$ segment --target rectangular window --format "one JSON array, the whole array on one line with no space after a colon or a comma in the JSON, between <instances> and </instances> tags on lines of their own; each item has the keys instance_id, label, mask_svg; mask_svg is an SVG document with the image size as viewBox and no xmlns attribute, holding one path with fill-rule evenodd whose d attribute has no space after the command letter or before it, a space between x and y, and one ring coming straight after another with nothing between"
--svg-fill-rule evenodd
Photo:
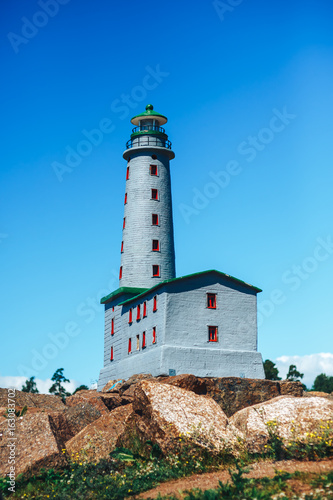
<instances>
[{"instance_id":1,"label":"rectangular window","mask_svg":"<svg viewBox=\"0 0 333 500\"><path fill-rule=\"evenodd\" d=\"M159 221L158 214L152 214L152 225L158 225L159 223Z\"/></svg>"},{"instance_id":2,"label":"rectangular window","mask_svg":"<svg viewBox=\"0 0 333 500\"><path fill-rule=\"evenodd\" d=\"M153 312L157 311L157 296L154 296L153 301Z\"/></svg>"},{"instance_id":3,"label":"rectangular window","mask_svg":"<svg viewBox=\"0 0 333 500\"><path fill-rule=\"evenodd\" d=\"M128 321L130 325L132 322L132 309L133 308L129 309L129 321Z\"/></svg>"},{"instance_id":4,"label":"rectangular window","mask_svg":"<svg viewBox=\"0 0 333 500\"><path fill-rule=\"evenodd\" d=\"M157 165L150 165L150 175L155 176L157 176Z\"/></svg>"},{"instance_id":5,"label":"rectangular window","mask_svg":"<svg viewBox=\"0 0 333 500\"><path fill-rule=\"evenodd\" d=\"M111 335L114 335L114 318L112 318L111 321Z\"/></svg>"},{"instance_id":6,"label":"rectangular window","mask_svg":"<svg viewBox=\"0 0 333 500\"><path fill-rule=\"evenodd\" d=\"M131 353L132 348L131 343L131 338L129 338L128 343L128 353Z\"/></svg>"},{"instance_id":7,"label":"rectangular window","mask_svg":"<svg viewBox=\"0 0 333 500\"><path fill-rule=\"evenodd\" d=\"M127 165L126 176L126 180L130 179L129 178L130 167L128 166Z\"/></svg>"},{"instance_id":8,"label":"rectangular window","mask_svg":"<svg viewBox=\"0 0 333 500\"><path fill-rule=\"evenodd\" d=\"M123 253L124 249L124 243L122 240L121 245L121 253Z\"/></svg>"},{"instance_id":9,"label":"rectangular window","mask_svg":"<svg viewBox=\"0 0 333 500\"><path fill-rule=\"evenodd\" d=\"M146 317L147 315L147 304L146 300L143 304L143 317Z\"/></svg>"},{"instance_id":10,"label":"rectangular window","mask_svg":"<svg viewBox=\"0 0 333 500\"><path fill-rule=\"evenodd\" d=\"M159 244L159 240L152 240L152 251L159 251L160 249Z\"/></svg>"},{"instance_id":11,"label":"rectangular window","mask_svg":"<svg viewBox=\"0 0 333 500\"><path fill-rule=\"evenodd\" d=\"M153 327L152 338L152 343L155 344L156 342L156 327Z\"/></svg>"},{"instance_id":12,"label":"rectangular window","mask_svg":"<svg viewBox=\"0 0 333 500\"><path fill-rule=\"evenodd\" d=\"M216 342L218 341L217 332L217 326L208 326L209 342Z\"/></svg>"},{"instance_id":13,"label":"rectangular window","mask_svg":"<svg viewBox=\"0 0 333 500\"><path fill-rule=\"evenodd\" d=\"M141 309L139 304L137 307L137 321L141 319Z\"/></svg>"},{"instance_id":14,"label":"rectangular window","mask_svg":"<svg viewBox=\"0 0 333 500\"><path fill-rule=\"evenodd\" d=\"M113 361L114 357L113 352L113 346L111 346L110 359L110 361Z\"/></svg>"},{"instance_id":15,"label":"rectangular window","mask_svg":"<svg viewBox=\"0 0 333 500\"><path fill-rule=\"evenodd\" d=\"M139 335L136 335L136 350L139 350L140 348L140 339Z\"/></svg>"},{"instance_id":16,"label":"rectangular window","mask_svg":"<svg viewBox=\"0 0 333 500\"><path fill-rule=\"evenodd\" d=\"M158 190L156 189L151 189L151 198L154 200L158 200Z\"/></svg>"},{"instance_id":17,"label":"rectangular window","mask_svg":"<svg viewBox=\"0 0 333 500\"><path fill-rule=\"evenodd\" d=\"M159 277L160 275L160 266L158 265L153 265L152 267L153 277Z\"/></svg>"},{"instance_id":18,"label":"rectangular window","mask_svg":"<svg viewBox=\"0 0 333 500\"><path fill-rule=\"evenodd\" d=\"M124 216L123 221L123 229L125 229L126 223L126 219Z\"/></svg>"},{"instance_id":19,"label":"rectangular window","mask_svg":"<svg viewBox=\"0 0 333 500\"><path fill-rule=\"evenodd\" d=\"M124 204L127 204L127 193L125 193Z\"/></svg>"},{"instance_id":20,"label":"rectangular window","mask_svg":"<svg viewBox=\"0 0 333 500\"><path fill-rule=\"evenodd\" d=\"M142 337L142 348L145 348L146 346L146 332L143 332Z\"/></svg>"},{"instance_id":21,"label":"rectangular window","mask_svg":"<svg viewBox=\"0 0 333 500\"><path fill-rule=\"evenodd\" d=\"M216 294L212 293L207 293L207 308L216 309Z\"/></svg>"},{"instance_id":22,"label":"rectangular window","mask_svg":"<svg viewBox=\"0 0 333 500\"><path fill-rule=\"evenodd\" d=\"M120 267L119 276L119 280L123 279L122 278L122 266Z\"/></svg>"}]
</instances>

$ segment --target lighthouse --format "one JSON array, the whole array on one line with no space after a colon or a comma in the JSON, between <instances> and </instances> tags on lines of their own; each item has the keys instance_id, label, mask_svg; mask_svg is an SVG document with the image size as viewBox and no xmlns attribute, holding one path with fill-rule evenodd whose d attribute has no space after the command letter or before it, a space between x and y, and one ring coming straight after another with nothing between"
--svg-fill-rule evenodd
<instances>
[{"instance_id":1,"label":"lighthouse","mask_svg":"<svg viewBox=\"0 0 333 500\"><path fill-rule=\"evenodd\" d=\"M167 117L154 111L153 105L148 104L144 112L132 118L131 123L135 125L122 157L127 161L126 174L126 185L124 199L124 206L123 229L121 247L121 262L119 276L119 286L149 288L161 282L175 277L175 257L171 189L170 162L175 156L165 130L162 126L167 123Z\"/></svg>"},{"instance_id":2,"label":"lighthouse","mask_svg":"<svg viewBox=\"0 0 333 500\"><path fill-rule=\"evenodd\" d=\"M220 271L213 269L176 277L171 188L170 160L176 158L164 127L168 118L154 110L152 105L148 104L144 112L133 117L131 122L134 127L123 154L126 165L126 180L119 277L119 287L100 300L105 309L104 336L104 363L100 373L97 388L100 392L109 380L126 379L135 374L176 375L187 373L202 377L230 377L265 378L262 358L257 349L257 296L261 289Z\"/></svg>"}]
</instances>

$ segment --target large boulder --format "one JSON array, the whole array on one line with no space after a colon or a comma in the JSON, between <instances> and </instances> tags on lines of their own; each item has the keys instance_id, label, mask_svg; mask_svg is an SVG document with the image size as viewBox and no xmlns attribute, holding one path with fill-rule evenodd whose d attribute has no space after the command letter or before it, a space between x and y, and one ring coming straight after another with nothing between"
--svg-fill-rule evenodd
<instances>
[{"instance_id":1,"label":"large boulder","mask_svg":"<svg viewBox=\"0 0 333 500\"><path fill-rule=\"evenodd\" d=\"M183 374L178 376L162 377L157 379L159 382L175 386L181 388L185 389L199 395L206 395L209 387L212 391L214 387L214 381L207 378L203 378L197 377L191 374Z\"/></svg>"},{"instance_id":2,"label":"large boulder","mask_svg":"<svg viewBox=\"0 0 333 500\"><path fill-rule=\"evenodd\" d=\"M66 408L63 412L50 412L50 421L53 432L62 443L64 443L80 432L84 428L92 422L101 417L101 412L94 406L88 403L84 403L76 406Z\"/></svg>"},{"instance_id":3,"label":"large boulder","mask_svg":"<svg viewBox=\"0 0 333 500\"><path fill-rule=\"evenodd\" d=\"M134 451L140 451L134 447L144 444L148 440L159 445L162 451L166 453L177 448L180 441L189 440L196 445L214 451L220 450L234 442L236 438L229 430L227 417L218 405L210 397L197 395L184 389L153 381L143 381L136 387L133 405L134 413L128 419L124 433L118 438L118 444Z\"/></svg>"},{"instance_id":4,"label":"large boulder","mask_svg":"<svg viewBox=\"0 0 333 500\"><path fill-rule=\"evenodd\" d=\"M46 413L39 412L26 415L15 419L15 425L11 435L8 420L0 422L0 476L4 476L9 472L8 467L9 467L8 460L11 458L10 453L15 461L15 476L21 473L30 474L36 473L41 468L55 467L64 465L66 462L62 449L64 444L59 437L54 434L50 421L50 416ZM11 441L12 437L16 438ZM11 443L11 447L7 445Z\"/></svg>"},{"instance_id":5,"label":"large boulder","mask_svg":"<svg viewBox=\"0 0 333 500\"><path fill-rule=\"evenodd\" d=\"M94 421L87 426L66 443L67 452L75 459L90 461L97 461L103 458L108 458L109 454L116 448L119 436L123 432L129 417L133 412L132 405L127 405L118 408Z\"/></svg>"},{"instance_id":6,"label":"large boulder","mask_svg":"<svg viewBox=\"0 0 333 500\"><path fill-rule=\"evenodd\" d=\"M15 390L15 397L11 398L15 400L16 409L25 407L30 408L39 408L53 410L61 410L65 409L65 405L60 397L54 395L48 394L41 394L27 393L19 390ZM0 407L8 408L8 389L0 388Z\"/></svg>"},{"instance_id":7,"label":"large boulder","mask_svg":"<svg viewBox=\"0 0 333 500\"><path fill-rule=\"evenodd\" d=\"M114 409L120 406L125 405L131 403L132 399L128 397L123 397L116 393L106 393L98 392L95 390L81 390L83 391L78 391L75 395L71 396L66 399L66 405L70 407L74 407L79 405L83 405L88 403L96 408L102 414L107 414Z\"/></svg>"},{"instance_id":8,"label":"large boulder","mask_svg":"<svg viewBox=\"0 0 333 500\"><path fill-rule=\"evenodd\" d=\"M308 398L297 398L290 396L281 396L279 397L257 405L240 410L229 419L230 426L235 428L244 435L247 448L251 452L262 452L269 439L269 428L286 443L289 440L297 438L304 439L310 433L317 429L322 424L332 419L333 413L333 402L323 398L318 397Z\"/></svg>"}]
</instances>

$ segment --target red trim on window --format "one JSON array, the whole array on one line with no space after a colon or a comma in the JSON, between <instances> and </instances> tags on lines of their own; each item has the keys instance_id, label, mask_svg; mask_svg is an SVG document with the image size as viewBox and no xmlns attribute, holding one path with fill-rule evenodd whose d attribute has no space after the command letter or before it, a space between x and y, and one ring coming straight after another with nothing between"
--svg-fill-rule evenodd
<instances>
[{"instance_id":1,"label":"red trim on window","mask_svg":"<svg viewBox=\"0 0 333 500\"><path fill-rule=\"evenodd\" d=\"M209 338L209 342L217 342L217 326L208 326Z\"/></svg>"},{"instance_id":2,"label":"red trim on window","mask_svg":"<svg viewBox=\"0 0 333 500\"><path fill-rule=\"evenodd\" d=\"M130 325L132 322L132 309L133 308L129 309L129 321L128 321Z\"/></svg>"},{"instance_id":3,"label":"red trim on window","mask_svg":"<svg viewBox=\"0 0 333 500\"><path fill-rule=\"evenodd\" d=\"M121 253L123 253L124 249L124 243L122 240L121 245Z\"/></svg>"},{"instance_id":4,"label":"red trim on window","mask_svg":"<svg viewBox=\"0 0 333 500\"><path fill-rule=\"evenodd\" d=\"M207 293L207 308L214 309L216 309L216 294L212 293Z\"/></svg>"},{"instance_id":5,"label":"red trim on window","mask_svg":"<svg viewBox=\"0 0 333 500\"><path fill-rule=\"evenodd\" d=\"M153 301L153 312L157 311L157 296L154 296Z\"/></svg>"},{"instance_id":6,"label":"red trim on window","mask_svg":"<svg viewBox=\"0 0 333 500\"><path fill-rule=\"evenodd\" d=\"M114 335L114 318L112 318L111 321L111 335Z\"/></svg>"},{"instance_id":7,"label":"red trim on window","mask_svg":"<svg viewBox=\"0 0 333 500\"><path fill-rule=\"evenodd\" d=\"M152 268L153 277L159 277L160 275L160 266L158 265L153 265Z\"/></svg>"},{"instance_id":8,"label":"red trim on window","mask_svg":"<svg viewBox=\"0 0 333 500\"><path fill-rule=\"evenodd\" d=\"M159 245L159 240L152 240L152 251L158 251L160 250Z\"/></svg>"},{"instance_id":9,"label":"red trim on window","mask_svg":"<svg viewBox=\"0 0 333 500\"><path fill-rule=\"evenodd\" d=\"M143 317L146 317L147 315L147 304L146 300L143 304Z\"/></svg>"},{"instance_id":10,"label":"red trim on window","mask_svg":"<svg viewBox=\"0 0 333 500\"><path fill-rule=\"evenodd\" d=\"M152 225L158 225L159 221L158 214L152 214Z\"/></svg>"},{"instance_id":11,"label":"red trim on window","mask_svg":"<svg viewBox=\"0 0 333 500\"><path fill-rule=\"evenodd\" d=\"M156 342L156 327L153 327L152 338L152 343L155 344Z\"/></svg>"},{"instance_id":12,"label":"red trim on window","mask_svg":"<svg viewBox=\"0 0 333 500\"><path fill-rule=\"evenodd\" d=\"M150 175L157 176L157 165L150 165Z\"/></svg>"},{"instance_id":13,"label":"red trim on window","mask_svg":"<svg viewBox=\"0 0 333 500\"><path fill-rule=\"evenodd\" d=\"M114 312L114 305L112 308L112 312Z\"/></svg>"},{"instance_id":14,"label":"red trim on window","mask_svg":"<svg viewBox=\"0 0 333 500\"><path fill-rule=\"evenodd\" d=\"M125 228L126 224L126 217L124 217L123 220L123 230Z\"/></svg>"},{"instance_id":15,"label":"red trim on window","mask_svg":"<svg viewBox=\"0 0 333 500\"><path fill-rule=\"evenodd\" d=\"M151 189L151 198L154 200L158 200L158 190L156 189Z\"/></svg>"},{"instance_id":16,"label":"red trim on window","mask_svg":"<svg viewBox=\"0 0 333 500\"><path fill-rule=\"evenodd\" d=\"M139 304L137 307L137 317L136 319L137 321L141 319L141 308Z\"/></svg>"},{"instance_id":17,"label":"red trim on window","mask_svg":"<svg viewBox=\"0 0 333 500\"><path fill-rule=\"evenodd\" d=\"M127 204L127 193L125 193L124 202L124 204Z\"/></svg>"},{"instance_id":18,"label":"red trim on window","mask_svg":"<svg viewBox=\"0 0 333 500\"><path fill-rule=\"evenodd\" d=\"M131 167L127 166L126 175L126 180L130 179L129 178L130 168Z\"/></svg>"},{"instance_id":19,"label":"red trim on window","mask_svg":"<svg viewBox=\"0 0 333 500\"><path fill-rule=\"evenodd\" d=\"M131 338L129 338L128 345L128 353L131 353L132 347L131 342Z\"/></svg>"},{"instance_id":20,"label":"red trim on window","mask_svg":"<svg viewBox=\"0 0 333 500\"><path fill-rule=\"evenodd\" d=\"M122 266L120 266L119 276L119 280L122 279Z\"/></svg>"},{"instance_id":21,"label":"red trim on window","mask_svg":"<svg viewBox=\"0 0 333 500\"><path fill-rule=\"evenodd\" d=\"M110 361L113 361L114 357L113 348L113 346L111 346L110 359Z\"/></svg>"},{"instance_id":22,"label":"red trim on window","mask_svg":"<svg viewBox=\"0 0 333 500\"><path fill-rule=\"evenodd\" d=\"M143 332L142 337L142 348L145 348L146 346L146 332Z\"/></svg>"}]
</instances>

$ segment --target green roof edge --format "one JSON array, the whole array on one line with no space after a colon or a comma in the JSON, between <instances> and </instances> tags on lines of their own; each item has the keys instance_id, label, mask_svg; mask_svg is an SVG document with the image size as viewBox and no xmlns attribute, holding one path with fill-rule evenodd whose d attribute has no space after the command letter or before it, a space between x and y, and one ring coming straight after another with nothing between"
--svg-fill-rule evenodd
<instances>
[{"instance_id":1,"label":"green roof edge","mask_svg":"<svg viewBox=\"0 0 333 500\"><path fill-rule=\"evenodd\" d=\"M117 297L123 294L130 293L136 296L137 295L143 293L143 292L149 290L146 288L126 287L121 287L106 296L102 297L100 301L101 304L104 304Z\"/></svg>"},{"instance_id":2,"label":"green roof edge","mask_svg":"<svg viewBox=\"0 0 333 500\"><path fill-rule=\"evenodd\" d=\"M134 116L131 120L135 119L135 118L151 116L156 116L161 117L167 120L167 117L161 114L156 112L153 110L149 110Z\"/></svg>"},{"instance_id":3,"label":"green roof edge","mask_svg":"<svg viewBox=\"0 0 333 500\"><path fill-rule=\"evenodd\" d=\"M212 269L212 270L203 271L187 275L180 277L167 280L161 282L148 289L144 289L144 291L135 296L120 303L117 305L123 305L146 294L159 287L169 283L175 282L179 280L186 279L193 277L214 272L224 277L241 284L256 291L258 293L262 292L262 289L258 288L232 276L217 270Z\"/></svg>"}]
</instances>

